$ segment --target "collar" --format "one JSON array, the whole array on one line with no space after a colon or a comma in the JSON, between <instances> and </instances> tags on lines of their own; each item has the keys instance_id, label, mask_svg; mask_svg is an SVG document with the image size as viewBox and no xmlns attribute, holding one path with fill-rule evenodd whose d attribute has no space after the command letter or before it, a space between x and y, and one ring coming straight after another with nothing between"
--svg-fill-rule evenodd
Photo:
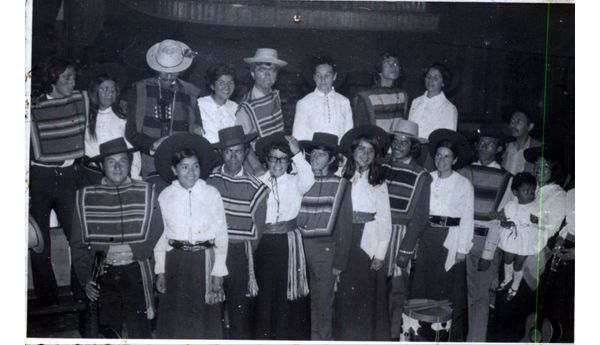
<instances>
[{"instance_id":1,"label":"collar","mask_svg":"<svg viewBox=\"0 0 600 345\"><path fill-rule=\"evenodd\" d=\"M109 107L103 110L98 109L98 114L109 114L113 112L112 109L112 107Z\"/></svg>"},{"instance_id":2,"label":"collar","mask_svg":"<svg viewBox=\"0 0 600 345\"><path fill-rule=\"evenodd\" d=\"M487 167L499 169L501 169L501 167L496 161L492 161ZM479 161L472 163L472 165L483 166L481 163L480 159Z\"/></svg>"},{"instance_id":3,"label":"collar","mask_svg":"<svg viewBox=\"0 0 600 345\"><path fill-rule=\"evenodd\" d=\"M335 93L335 89L333 86L330 92L326 94L321 91L317 88L316 87L314 92L317 96L321 97L324 97L332 95Z\"/></svg>"},{"instance_id":4,"label":"collar","mask_svg":"<svg viewBox=\"0 0 600 345\"><path fill-rule=\"evenodd\" d=\"M235 175L232 177L240 177L244 176L244 170L243 166L242 166L239 172ZM225 164L221 165L221 173L227 176L232 176L224 170L224 165Z\"/></svg>"},{"instance_id":5,"label":"collar","mask_svg":"<svg viewBox=\"0 0 600 345\"><path fill-rule=\"evenodd\" d=\"M431 98L427 97L428 91L426 90L424 94L426 101L434 103L438 103L441 102L446 99L444 92L442 91L437 95Z\"/></svg>"},{"instance_id":6,"label":"collar","mask_svg":"<svg viewBox=\"0 0 600 345\"><path fill-rule=\"evenodd\" d=\"M197 192L198 192L198 190L203 188L206 184L205 180L199 179L191 189L187 189L182 186L181 185L177 179L175 179L172 183L172 185L176 187L180 190L186 191Z\"/></svg>"},{"instance_id":7,"label":"collar","mask_svg":"<svg viewBox=\"0 0 600 345\"><path fill-rule=\"evenodd\" d=\"M101 181L101 185L105 185L114 186L116 187L117 186L113 184L108 181L106 177L103 177ZM132 182L131 178L128 176L119 186L119 187L130 183Z\"/></svg>"},{"instance_id":8,"label":"collar","mask_svg":"<svg viewBox=\"0 0 600 345\"><path fill-rule=\"evenodd\" d=\"M255 99L264 97L268 95L269 94L264 94L254 86L253 85L252 92L252 98ZM272 91L271 89L270 91Z\"/></svg>"}]
</instances>

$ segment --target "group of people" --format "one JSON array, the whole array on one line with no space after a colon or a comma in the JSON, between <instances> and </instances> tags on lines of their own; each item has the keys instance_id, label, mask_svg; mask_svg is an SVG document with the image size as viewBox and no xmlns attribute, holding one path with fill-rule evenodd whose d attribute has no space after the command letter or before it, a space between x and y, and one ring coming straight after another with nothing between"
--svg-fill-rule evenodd
<instances>
[{"instance_id":1,"label":"group of people","mask_svg":"<svg viewBox=\"0 0 600 345\"><path fill-rule=\"evenodd\" d=\"M99 324L135 338L324 340L423 340L421 326L412 327L409 309L424 312L442 307L450 311L448 318L432 324L437 333L445 331L452 341L486 341L490 305L494 305L494 291L502 291L507 302L515 297L523 278L534 291L539 281L538 257L552 255L547 243L557 237L553 255L574 259L574 191L568 194L561 188L562 166L559 150L534 140L529 134L538 123L535 114L521 109L508 115L509 136L497 125L482 125L471 141L457 131L459 112L441 91L452 83L449 69L436 62L424 69L425 93L410 103L408 94L397 85L402 70L396 54L382 53L376 64L376 85L357 94L352 101L335 91L337 67L331 59L320 52L310 64L316 89L297 102L292 134L285 133L281 99L274 87L279 70L287 65L274 48L259 48L253 57L246 58L254 84L239 105L230 99L237 84L234 67L220 62L206 71L208 96L201 97L199 88L178 78L192 63L195 53L184 43L167 39L152 46L145 57L157 76L134 83L128 95L126 110L121 107L118 81L106 72L93 80L87 92L75 90L75 65L61 59L49 60L43 76L46 94L32 104L30 214L41 230L46 246L41 253L30 251L36 297L40 304L56 304L58 289L50 261L49 213L54 209L71 247L73 298L98 302ZM97 251L104 254L103 273L96 281L91 271Z\"/></svg>"}]
</instances>

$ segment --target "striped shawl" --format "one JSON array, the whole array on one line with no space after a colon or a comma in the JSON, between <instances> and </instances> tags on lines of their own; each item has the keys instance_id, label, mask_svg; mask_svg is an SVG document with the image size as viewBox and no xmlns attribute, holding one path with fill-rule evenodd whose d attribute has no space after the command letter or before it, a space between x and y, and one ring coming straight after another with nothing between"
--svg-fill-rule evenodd
<instances>
[{"instance_id":1,"label":"striped shawl","mask_svg":"<svg viewBox=\"0 0 600 345\"><path fill-rule=\"evenodd\" d=\"M331 174L327 176L315 177L315 182L312 188L304 195L299 213L297 217L297 225L303 237L324 236L331 236L333 232L342 200L342 196L347 186L347 180Z\"/></svg>"},{"instance_id":2,"label":"striped shawl","mask_svg":"<svg viewBox=\"0 0 600 345\"><path fill-rule=\"evenodd\" d=\"M408 101L408 96L406 92L397 88L387 87L377 87L358 93L358 102L363 104L361 106L364 112L365 107L368 114L363 114L363 116L368 115L368 123L379 126L387 131L390 131L395 121L400 118L407 119ZM359 123L363 123L366 119L362 119Z\"/></svg>"},{"instance_id":3,"label":"striped shawl","mask_svg":"<svg viewBox=\"0 0 600 345\"><path fill-rule=\"evenodd\" d=\"M508 188L510 188L509 183L512 176L507 170L472 164L460 170L462 175L468 178L473 183L475 200L474 207L474 219L480 221L490 221L489 213L497 209Z\"/></svg>"},{"instance_id":4,"label":"striped shawl","mask_svg":"<svg viewBox=\"0 0 600 345\"><path fill-rule=\"evenodd\" d=\"M245 112L251 120L254 127L260 137L264 137L274 133L284 131L284 123L280 97L278 90L273 90L267 95L263 97L252 99L252 89L243 99L237 111L236 115L240 112Z\"/></svg>"}]
</instances>

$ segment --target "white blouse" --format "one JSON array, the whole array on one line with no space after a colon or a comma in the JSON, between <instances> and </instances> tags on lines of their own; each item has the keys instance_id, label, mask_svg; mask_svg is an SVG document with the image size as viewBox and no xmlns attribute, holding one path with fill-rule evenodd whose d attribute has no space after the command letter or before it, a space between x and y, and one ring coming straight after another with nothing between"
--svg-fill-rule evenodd
<instances>
[{"instance_id":1,"label":"white blouse","mask_svg":"<svg viewBox=\"0 0 600 345\"><path fill-rule=\"evenodd\" d=\"M419 130L419 137L428 138L431 132L437 129L444 128L456 131L457 127L458 113L457 109L445 96L443 92L428 99L426 90L425 94L415 99L412 103L409 114L408 120L412 121L418 124Z\"/></svg>"},{"instance_id":2,"label":"white blouse","mask_svg":"<svg viewBox=\"0 0 600 345\"><path fill-rule=\"evenodd\" d=\"M218 105L211 96L206 96L197 99L202 121L202 125L205 132L205 138L212 144L219 142L218 131L225 128L230 127L235 125L235 114L238 108L238 104L228 99L224 105Z\"/></svg>"},{"instance_id":3,"label":"white blouse","mask_svg":"<svg viewBox=\"0 0 600 345\"><path fill-rule=\"evenodd\" d=\"M155 274L165 273L165 264L166 252L174 249L168 244L169 240L187 241L193 243L207 241L214 241L215 260L211 276L223 276L228 275L226 260L228 245L227 227L224 208L221 196L216 188L206 184L205 180L198 180L194 186L188 190L182 187L176 179L172 184L163 190L158 199L164 223L164 231L154 250L156 262L155 269Z\"/></svg>"}]
</instances>

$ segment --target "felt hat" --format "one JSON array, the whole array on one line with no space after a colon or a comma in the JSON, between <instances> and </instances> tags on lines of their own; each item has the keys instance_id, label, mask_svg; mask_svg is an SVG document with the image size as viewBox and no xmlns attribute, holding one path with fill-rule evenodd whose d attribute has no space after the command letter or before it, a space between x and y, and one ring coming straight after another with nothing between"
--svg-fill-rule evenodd
<instances>
[{"instance_id":1,"label":"felt hat","mask_svg":"<svg viewBox=\"0 0 600 345\"><path fill-rule=\"evenodd\" d=\"M146 57L148 65L154 70L159 72L174 73L182 72L183 71L190 67L193 59L194 53L186 44L178 41L167 39L152 46L148 51Z\"/></svg>"},{"instance_id":2,"label":"felt hat","mask_svg":"<svg viewBox=\"0 0 600 345\"><path fill-rule=\"evenodd\" d=\"M237 125L230 127L224 128L218 131L219 142L212 144L214 148L222 149L246 143L251 141L259 135L256 133L245 134L241 125Z\"/></svg>"},{"instance_id":3,"label":"felt hat","mask_svg":"<svg viewBox=\"0 0 600 345\"><path fill-rule=\"evenodd\" d=\"M214 150L210 143L206 139L199 135L192 133L183 132L172 135L163 141L158 147L154 155L154 162L156 170L165 181L171 182L177 178L171 169L172 163L172 158L175 152L181 149L193 149L196 153L199 161L201 172L201 178L206 179L210 174L212 170L212 165L215 163Z\"/></svg>"},{"instance_id":4,"label":"felt hat","mask_svg":"<svg viewBox=\"0 0 600 345\"><path fill-rule=\"evenodd\" d=\"M119 137L103 143L99 145L100 154L90 159L92 161L99 161L109 156L121 153L125 153L134 152L139 150L139 148L130 148L127 143L123 137Z\"/></svg>"},{"instance_id":5,"label":"felt hat","mask_svg":"<svg viewBox=\"0 0 600 345\"><path fill-rule=\"evenodd\" d=\"M383 158L388 151L389 151L391 144L390 138L388 132L381 128L375 125L360 125L353 128L344 135L341 140L340 145L340 149L342 153L349 157L353 154L351 147L353 141L357 138L368 135L376 138L381 148L382 152L381 153Z\"/></svg>"},{"instance_id":6,"label":"felt hat","mask_svg":"<svg viewBox=\"0 0 600 345\"><path fill-rule=\"evenodd\" d=\"M564 165L563 159L565 155L566 147L560 147L550 144L546 144L538 147L529 148L524 150L523 155L526 161L530 163L535 164L536 160L540 157L544 157L546 159L550 159L558 162Z\"/></svg>"},{"instance_id":7,"label":"felt hat","mask_svg":"<svg viewBox=\"0 0 600 345\"><path fill-rule=\"evenodd\" d=\"M277 65L281 67L285 67L288 63L285 61L278 59L278 54L275 49L267 48L258 48L255 53L255 57L244 58L243 60L248 63L269 63Z\"/></svg>"},{"instance_id":8,"label":"felt hat","mask_svg":"<svg viewBox=\"0 0 600 345\"><path fill-rule=\"evenodd\" d=\"M437 129L430 134L428 148L431 157L435 159L436 153L436 148L439 142L446 140L450 141L456 144L458 149L457 163L453 164L453 169L459 169L469 164L471 160L472 154L471 148L467 139L461 133L447 129Z\"/></svg>"},{"instance_id":9,"label":"felt hat","mask_svg":"<svg viewBox=\"0 0 600 345\"><path fill-rule=\"evenodd\" d=\"M402 135L406 136L412 140L417 141L422 144L428 143L428 139L422 138L418 136L418 124L412 121L401 119L397 119L393 124L390 133L391 138L395 135Z\"/></svg>"},{"instance_id":10,"label":"felt hat","mask_svg":"<svg viewBox=\"0 0 600 345\"><path fill-rule=\"evenodd\" d=\"M319 147L324 147L329 150L336 152L339 152L338 140L338 136L328 133L318 132L314 132L312 140L306 140L300 141L302 147L309 151Z\"/></svg>"},{"instance_id":11,"label":"felt hat","mask_svg":"<svg viewBox=\"0 0 600 345\"><path fill-rule=\"evenodd\" d=\"M263 149L273 142L285 145L289 145L289 141L286 138L288 135L283 132L277 132L270 135L261 138L256 142L255 149L256 154L260 157L266 160L266 157Z\"/></svg>"},{"instance_id":12,"label":"felt hat","mask_svg":"<svg viewBox=\"0 0 600 345\"><path fill-rule=\"evenodd\" d=\"M470 132L467 137L472 141L477 141L483 137L487 137L496 139L502 143L509 143L517 140L509 134L505 125L503 126L496 124L484 124L474 132Z\"/></svg>"},{"instance_id":13,"label":"felt hat","mask_svg":"<svg viewBox=\"0 0 600 345\"><path fill-rule=\"evenodd\" d=\"M29 216L28 242L28 248L39 254L43 251L44 247L44 243L40 228L34 219L30 214Z\"/></svg>"}]
</instances>

